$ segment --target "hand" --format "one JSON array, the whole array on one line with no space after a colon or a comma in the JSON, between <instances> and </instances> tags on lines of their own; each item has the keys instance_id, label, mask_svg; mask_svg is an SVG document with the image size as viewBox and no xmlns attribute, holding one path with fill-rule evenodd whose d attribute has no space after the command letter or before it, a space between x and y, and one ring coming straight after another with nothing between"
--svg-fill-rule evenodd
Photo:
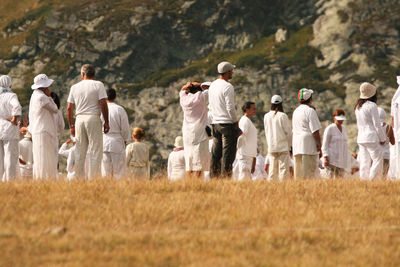
<instances>
[{"instance_id":1,"label":"hand","mask_svg":"<svg viewBox=\"0 0 400 267\"><path fill-rule=\"evenodd\" d=\"M14 125L16 125L14 126L18 125L18 117L17 116L13 116L10 122Z\"/></svg>"},{"instance_id":2,"label":"hand","mask_svg":"<svg viewBox=\"0 0 400 267\"><path fill-rule=\"evenodd\" d=\"M68 139L65 143L68 144L73 143L72 139Z\"/></svg>"},{"instance_id":3,"label":"hand","mask_svg":"<svg viewBox=\"0 0 400 267\"><path fill-rule=\"evenodd\" d=\"M23 115L22 117L23 125L23 126L27 127L25 126L28 126L28 122L27 118Z\"/></svg>"},{"instance_id":4,"label":"hand","mask_svg":"<svg viewBox=\"0 0 400 267\"><path fill-rule=\"evenodd\" d=\"M70 128L70 134L75 137L75 127L71 127L73 128Z\"/></svg>"},{"instance_id":5,"label":"hand","mask_svg":"<svg viewBox=\"0 0 400 267\"><path fill-rule=\"evenodd\" d=\"M330 164L328 158L329 157L323 157L323 161L325 166L329 166Z\"/></svg>"},{"instance_id":6,"label":"hand","mask_svg":"<svg viewBox=\"0 0 400 267\"><path fill-rule=\"evenodd\" d=\"M110 123L106 122L104 124L104 132L105 134L109 132L110 129L109 124Z\"/></svg>"},{"instance_id":7,"label":"hand","mask_svg":"<svg viewBox=\"0 0 400 267\"><path fill-rule=\"evenodd\" d=\"M252 166L251 170L251 174L253 174L255 171L255 166Z\"/></svg>"},{"instance_id":8,"label":"hand","mask_svg":"<svg viewBox=\"0 0 400 267\"><path fill-rule=\"evenodd\" d=\"M187 91L187 89L191 84L192 83L188 82L180 89L183 91Z\"/></svg>"}]
</instances>

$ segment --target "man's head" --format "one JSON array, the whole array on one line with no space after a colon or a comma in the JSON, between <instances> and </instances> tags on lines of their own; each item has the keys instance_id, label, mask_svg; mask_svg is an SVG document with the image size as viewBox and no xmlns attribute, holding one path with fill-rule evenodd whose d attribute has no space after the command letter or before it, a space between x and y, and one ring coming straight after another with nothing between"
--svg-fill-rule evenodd
<instances>
[{"instance_id":1,"label":"man's head","mask_svg":"<svg viewBox=\"0 0 400 267\"><path fill-rule=\"evenodd\" d=\"M242 110L246 116L250 118L251 117L256 115L256 106L254 102L251 102L250 101L246 102L242 107Z\"/></svg>"},{"instance_id":2,"label":"man's head","mask_svg":"<svg viewBox=\"0 0 400 267\"><path fill-rule=\"evenodd\" d=\"M231 79L233 76L233 70L236 66L230 63L230 62L225 61L220 63L219 63L217 67L217 70L219 74L222 79L227 80Z\"/></svg>"},{"instance_id":3,"label":"man's head","mask_svg":"<svg viewBox=\"0 0 400 267\"><path fill-rule=\"evenodd\" d=\"M92 79L94 78L96 73L95 71L95 67L93 65L89 64L84 64L81 69L81 73L82 79Z\"/></svg>"},{"instance_id":4,"label":"man's head","mask_svg":"<svg viewBox=\"0 0 400 267\"><path fill-rule=\"evenodd\" d=\"M114 102L116 98L116 90L111 88L112 89L109 89L106 91L107 95L107 100L111 102Z\"/></svg>"},{"instance_id":5,"label":"man's head","mask_svg":"<svg viewBox=\"0 0 400 267\"><path fill-rule=\"evenodd\" d=\"M299 90L298 94L298 98L301 104L311 104L312 100L312 98L313 90L308 89L304 88L303 88Z\"/></svg>"}]
</instances>

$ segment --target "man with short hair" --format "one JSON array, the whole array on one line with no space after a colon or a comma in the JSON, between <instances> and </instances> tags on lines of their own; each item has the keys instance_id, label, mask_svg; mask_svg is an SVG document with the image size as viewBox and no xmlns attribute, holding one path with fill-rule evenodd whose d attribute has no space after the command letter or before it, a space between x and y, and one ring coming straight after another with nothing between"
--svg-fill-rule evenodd
<instances>
[{"instance_id":1,"label":"man with short hair","mask_svg":"<svg viewBox=\"0 0 400 267\"><path fill-rule=\"evenodd\" d=\"M292 117L293 141L292 141L294 160L294 175L295 179L308 178L314 178L318 162L318 156L321 155L321 143L319 131L322 128L315 109L311 106L312 102L312 97L313 91L305 88L304 89L299 90L298 97L300 104L294 111Z\"/></svg>"},{"instance_id":2,"label":"man with short hair","mask_svg":"<svg viewBox=\"0 0 400 267\"><path fill-rule=\"evenodd\" d=\"M67 116L71 135L76 137L76 147L75 151L76 169L76 176L80 178L84 178L84 164L88 148L90 152L90 162L88 178L94 178L100 174L100 166L102 161L103 147L102 122L100 116L102 113L104 120L104 133L108 133L109 129L109 120L107 102L107 95L103 83L94 79L95 77L95 67L89 64L82 65L81 72L82 81L72 86L70 92L68 99ZM74 109L76 117L74 124Z\"/></svg>"},{"instance_id":3,"label":"man with short hair","mask_svg":"<svg viewBox=\"0 0 400 267\"><path fill-rule=\"evenodd\" d=\"M19 129L17 125L19 116L21 116L22 107L19 102L16 94L11 91L11 78L6 75L0 76L0 181L2 178L6 181L16 178L16 168L18 161L18 149Z\"/></svg>"},{"instance_id":4,"label":"man with short hair","mask_svg":"<svg viewBox=\"0 0 400 267\"><path fill-rule=\"evenodd\" d=\"M34 83L31 87L34 91L31 96L29 108L29 124L28 129L32 136L33 163L33 179L57 179L57 159L54 153L54 149L56 145L57 135L57 131L54 116L58 111L57 105L56 105L51 97L49 88L55 80L50 79L44 74L39 74L34 79Z\"/></svg>"},{"instance_id":5,"label":"man with short hair","mask_svg":"<svg viewBox=\"0 0 400 267\"><path fill-rule=\"evenodd\" d=\"M102 177L108 176L118 178L120 178L124 176L126 172L125 152L126 144L131 140L128 116L124 108L114 102L116 98L116 89L107 89L107 103L109 114L109 121L110 129L108 133L103 133L103 149L102 172ZM103 116L100 117L103 123L105 121Z\"/></svg>"},{"instance_id":6,"label":"man with short hair","mask_svg":"<svg viewBox=\"0 0 400 267\"><path fill-rule=\"evenodd\" d=\"M212 126L213 144L211 156L211 177L215 178L221 175L229 177L232 175L232 165L235 159L237 141L239 130L238 122L234 100L234 89L231 83L227 82L232 78L235 66L228 62L220 62L217 68L220 77L210 85L209 92L209 108L212 119Z\"/></svg>"}]
</instances>

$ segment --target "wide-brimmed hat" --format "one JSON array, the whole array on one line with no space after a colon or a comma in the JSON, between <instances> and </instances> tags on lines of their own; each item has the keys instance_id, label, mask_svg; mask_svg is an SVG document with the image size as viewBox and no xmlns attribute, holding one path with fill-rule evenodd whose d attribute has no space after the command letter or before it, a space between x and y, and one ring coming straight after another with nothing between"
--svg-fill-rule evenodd
<instances>
[{"instance_id":1,"label":"wide-brimmed hat","mask_svg":"<svg viewBox=\"0 0 400 267\"><path fill-rule=\"evenodd\" d=\"M278 95L273 95L275 96L272 96L271 100L271 104L277 104L282 103L282 97Z\"/></svg>"},{"instance_id":2,"label":"wide-brimmed hat","mask_svg":"<svg viewBox=\"0 0 400 267\"><path fill-rule=\"evenodd\" d=\"M313 90L305 88L303 88L299 90L298 95L298 99L301 101L307 101L312 95L313 94Z\"/></svg>"},{"instance_id":3,"label":"wide-brimmed hat","mask_svg":"<svg viewBox=\"0 0 400 267\"><path fill-rule=\"evenodd\" d=\"M34 90L40 88L46 88L50 87L54 80L47 78L49 77L45 74L38 74L34 79L34 84L30 87Z\"/></svg>"},{"instance_id":4,"label":"wide-brimmed hat","mask_svg":"<svg viewBox=\"0 0 400 267\"><path fill-rule=\"evenodd\" d=\"M175 138L175 142L174 145L176 148L183 147L183 140L182 136L178 136Z\"/></svg>"},{"instance_id":5,"label":"wide-brimmed hat","mask_svg":"<svg viewBox=\"0 0 400 267\"><path fill-rule=\"evenodd\" d=\"M372 97L376 94L376 90L377 90L375 86L367 82L365 82L360 85L360 99L368 99Z\"/></svg>"}]
</instances>

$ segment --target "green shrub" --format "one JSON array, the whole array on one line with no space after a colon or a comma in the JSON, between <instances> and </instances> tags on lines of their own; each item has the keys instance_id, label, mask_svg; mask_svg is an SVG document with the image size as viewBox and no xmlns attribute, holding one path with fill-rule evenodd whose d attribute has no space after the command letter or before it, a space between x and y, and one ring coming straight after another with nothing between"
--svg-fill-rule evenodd
<instances>
[{"instance_id":1,"label":"green shrub","mask_svg":"<svg viewBox=\"0 0 400 267\"><path fill-rule=\"evenodd\" d=\"M150 112L151 113L147 113L144 115L144 119L148 121L148 120L157 119L158 117L158 115L154 113Z\"/></svg>"},{"instance_id":2,"label":"green shrub","mask_svg":"<svg viewBox=\"0 0 400 267\"><path fill-rule=\"evenodd\" d=\"M337 13L338 17L340 18L340 22L342 23L346 23L348 21L349 17L349 16L346 11L342 10L338 10Z\"/></svg>"}]
</instances>

